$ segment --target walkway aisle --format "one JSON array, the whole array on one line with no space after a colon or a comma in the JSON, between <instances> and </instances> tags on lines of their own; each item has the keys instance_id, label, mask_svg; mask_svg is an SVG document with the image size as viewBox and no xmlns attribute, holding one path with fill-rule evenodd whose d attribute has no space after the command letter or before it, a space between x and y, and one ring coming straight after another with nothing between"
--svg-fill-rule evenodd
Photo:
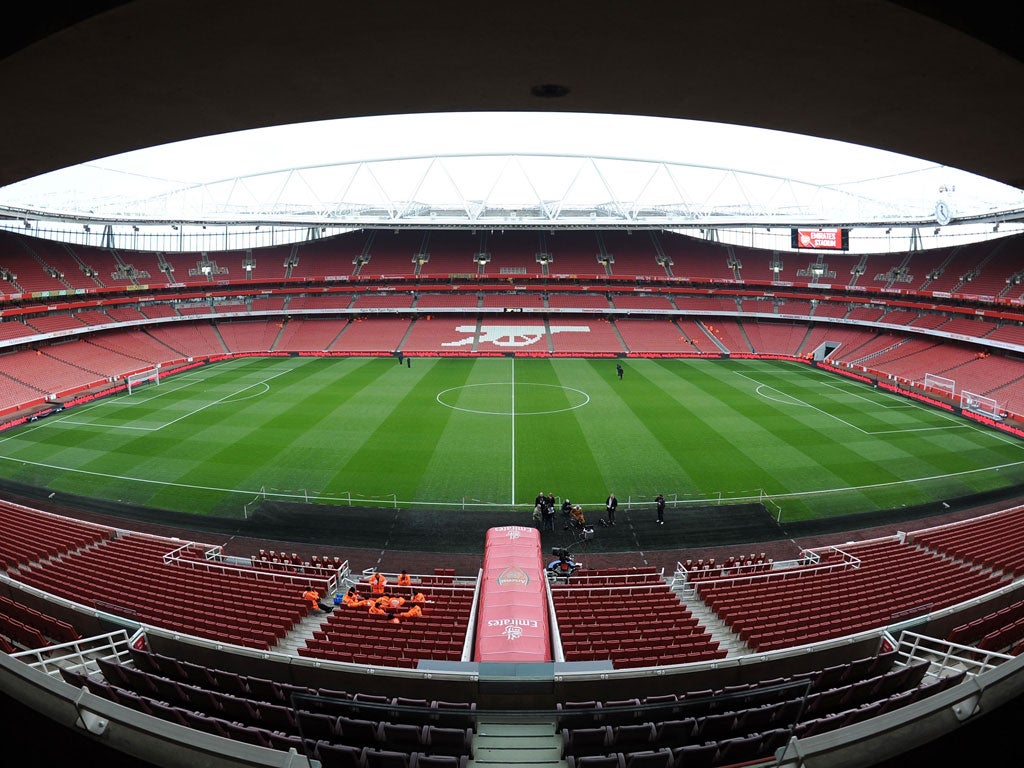
<instances>
[{"instance_id":1,"label":"walkway aisle","mask_svg":"<svg viewBox=\"0 0 1024 768\"><path fill-rule=\"evenodd\" d=\"M473 742L473 759L469 761L468 768L501 768L509 766L520 766L524 768L565 768L566 763L561 757L561 740L552 719L512 715L484 715L479 718Z\"/></svg>"}]
</instances>

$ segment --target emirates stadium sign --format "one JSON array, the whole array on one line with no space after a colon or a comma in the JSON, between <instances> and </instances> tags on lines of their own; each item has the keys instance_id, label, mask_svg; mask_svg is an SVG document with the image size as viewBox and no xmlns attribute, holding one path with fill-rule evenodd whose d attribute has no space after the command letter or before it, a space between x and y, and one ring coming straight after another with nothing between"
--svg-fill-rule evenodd
<instances>
[{"instance_id":1,"label":"emirates stadium sign","mask_svg":"<svg viewBox=\"0 0 1024 768\"><path fill-rule=\"evenodd\" d=\"M791 245L794 249L815 250L848 250L849 244L849 229L841 228L799 229L793 228L791 232Z\"/></svg>"}]
</instances>

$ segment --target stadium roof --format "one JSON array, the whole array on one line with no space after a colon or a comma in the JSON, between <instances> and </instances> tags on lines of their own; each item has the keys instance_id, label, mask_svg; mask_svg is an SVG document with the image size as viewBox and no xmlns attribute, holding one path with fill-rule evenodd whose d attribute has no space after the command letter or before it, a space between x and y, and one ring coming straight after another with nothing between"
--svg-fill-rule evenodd
<instances>
[{"instance_id":1,"label":"stadium roof","mask_svg":"<svg viewBox=\"0 0 1024 768\"><path fill-rule=\"evenodd\" d=\"M662 228L722 232L721 239L748 239L742 230L778 231L773 237L758 235L758 246L784 248L789 227L858 227L857 250L904 249L908 239L870 236L872 230L946 227L943 243L994 237L995 224L1007 224L1001 235L1019 231L1024 199L1022 190L923 160L833 141L757 129L661 118L547 113L448 113L351 119L277 127L182 142L102 159L0 188L0 215L6 215L8 228L66 240L104 237L104 245L120 246L140 228L191 231L187 248L209 250L259 242L257 225L277 229L274 243L356 227L544 228ZM209 226L213 229L199 244L195 235Z\"/></svg>"},{"instance_id":2,"label":"stadium roof","mask_svg":"<svg viewBox=\"0 0 1024 768\"><path fill-rule=\"evenodd\" d=\"M1022 8L988 3L900 3L871 0L849 8L807 1L732 4L727 8L651 4L595 13L593 3L523 4L480 12L460 2L428 7L410 3L344 5L316 2L288 12L265 0L219 3L216 9L186 0L171 5L109 1L46 9L45 17L6 27L0 78L8 87L4 143L0 141L0 185L83 161L95 172L98 159L139 147L278 124L391 114L475 110L506 116L517 111L648 115L749 125L853 142L919 157L932 169L960 168L1019 188L1024 186L1024 108L1016 95L1024 90L1024 69L1014 23ZM357 200L320 189L329 163L322 160L275 163L279 176L233 171L214 176L174 175L189 194L161 188L154 202L162 216L235 213L250 204L262 219L290 212L338 213ZM714 204L742 217L782 207L812 224L823 217L803 202L857 201L849 222L878 217L864 183L878 173L800 183L823 166L804 157L785 171L754 177L713 170L750 167L748 163L690 157L715 191ZM430 212L416 197L442 177L459 178L457 156L480 150L412 151L408 132L369 158L422 157L404 188L376 190L385 214ZM657 198L651 185L639 196L611 179L612 158L635 157L644 137L628 150L571 149L584 162L568 172L600 177L618 199L597 200L598 210L628 213ZM932 179L901 216L934 221L940 189L955 189L954 216L976 208L965 185ZM596 202L575 200L578 183L568 196L538 191L532 200L541 220L553 224L551 210L572 213ZM678 199L690 214L709 199L690 175ZM267 206L276 192L309 187L297 209ZM474 211L479 194L468 194L447 190L446 208ZM332 171L381 178L386 166L357 164ZM93 196L94 203L127 211L125 198ZM658 168L666 190L680 166ZM990 231L998 220L991 206L980 207ZM515 170L489 176L505 190ZM910 201L901 188L882 210ZM513 150L517 166L526 167L526 150ZM888 191L909 177L888 175ZM178 214L169 214L172 199L183 203Z\"/></svg>"}]
</instances>

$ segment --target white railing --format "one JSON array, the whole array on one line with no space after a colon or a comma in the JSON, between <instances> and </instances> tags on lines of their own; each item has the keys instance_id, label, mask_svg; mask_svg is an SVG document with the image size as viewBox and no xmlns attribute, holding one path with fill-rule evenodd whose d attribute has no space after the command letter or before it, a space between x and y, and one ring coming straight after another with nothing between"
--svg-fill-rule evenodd
<instances>
[{"instance_id":1,"label":"white railing","mask_svg":"<svg viewBox=\"0 0 1024 768\"><path fill-rule=\"evenodd\" d=\"M110 633L83 638L57 645L49 645L42 648L23 651L11 654L11 658L16 658L50 675L59 676L61 667L88 672L98 669L94 660L98 657L117 660L119 662L127 660L129 655L129 640L126 630L119 630Z\"/></svg>"},{"instance_id":2,"label":"white railing","mask_svg":"<svg viewBox=\"0 0 1024 768\"><path fill-rule=\"evenodd\" d=\"M928 671L938 677L964 670L969 674L976 675L992 669L1014 658L1006 654L990 651L918 634L905 629L900 633L896 651L899 659L908 664L917 661L927 661L933 665Z\"/></svg>"},{"instance_id":3,"label":"white railing","mask_svg":"<svg viewBox=\"0 0 1024 768\"><path fill-rule=\"evenodd\" d=\"M326 583L329 593L334 593L349 571L349 564L347 560L337 567L329 567L306 565L298 565L291 563L275 563L266 568L254 567L251 560L246 561L249 565L237 565L227 561L221 547L189 542L163 555L163 563L170 565L193 569L202 569L238 575L257 580L267 580L291 584L305 585L311 578L322 579ZM197 550L201 553L202 558L183 556L183 552Z\"/></svg>"},{"instance_id":4,"label":"white railing","mask_svg":"<svg viewBox=\"0 0 1024 768\"><path fill-rule=\"evenodd\" d=\"M839 560L821 564L821 558L817 551L803 551L799 560L785 561L794 565L788 566L784 563L766 563L748 566L731 566L719 576L692 579L689 572L682 563L677 563L677 568L671 585L673 589L678 589L683 596L695 596L699 585L725 586L758 582L773 582L799 579L820 574L860 568L861 560L855 556L837 547L831 546L826 549L840 555ZM717 564L714 569L723 570Z\"/></svg>"},{"instance_id":5,"label":"white railing","mask_svg":"<svg viewBox=\"0 0 1024 768\"><path fill-rule=\"evenodd\" d=\"M571 578L571 582L578 587L589 587L593 588L610 587L629 588L647 586L663 586L667 583L664 578L664 568L653 571L634 573L599 575L592 575L576 571Z\"/></svg>"}]
</instances>

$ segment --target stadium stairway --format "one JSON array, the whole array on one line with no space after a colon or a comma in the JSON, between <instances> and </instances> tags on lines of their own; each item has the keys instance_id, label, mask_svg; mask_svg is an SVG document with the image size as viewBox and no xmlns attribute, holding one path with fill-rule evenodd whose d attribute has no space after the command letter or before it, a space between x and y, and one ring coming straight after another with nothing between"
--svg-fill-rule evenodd
<instances>
[{"instance_id":1,"label":"stadium stairway","mask_svg":"<svg viewBox=\"0 0 1024 768\"><path fill-rule=\"evenodd\" d=\"M328 615L318 612L311 612L294 624L291 630L286 633L285 637L280 639L273 649L274 651L295 656L298 656L298 648L305 647L307 640L313 638L313 633L321 628Z\"/></svg>"},{"instance_id":2,"label":"stadium stairway","mask_svg":"<svg viewBox=\"0 0 1024 768\"><path fill-rule=\"evenodd\" d=\"M621 346L624 353L628 354L630 351L629 347L622 335L613 318L610 323L611 326L618 341Z\"/></svg>"},{"instance_id":3,"label":"stadium stairway","mask_svg":"<svg viewBox=\"0 0 1024 768\"><path fill-rule=\"evenodd\" d=\"M725 650L728 659L755 653L740 637L705 604L703 600L696 596L684 598L680 589L674 589L684 606L698 622L710 634L712 642L717 641L720 649Z\"/></svg>"},{"instance_id":4,"label":"stadium stairway","mask_svg":"<svg viewBox=\"0 0 1024 768\"><path fill-rule=\"evenodd\" d=\"M521 768L564 768L567 764L561 755L561 740L553 720L540 717L495 714L480 716L473 742L473 757L468 764L468 768L500 768L510 766Z\"/></svg>"}]
</instances>

